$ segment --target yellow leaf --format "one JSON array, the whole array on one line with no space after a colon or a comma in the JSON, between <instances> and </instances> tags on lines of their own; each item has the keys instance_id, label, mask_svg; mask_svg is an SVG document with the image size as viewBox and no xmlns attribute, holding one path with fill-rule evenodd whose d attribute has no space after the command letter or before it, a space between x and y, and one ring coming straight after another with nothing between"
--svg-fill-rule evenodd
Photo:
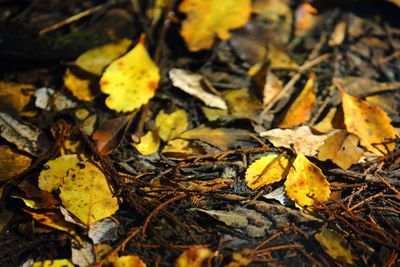
<instances>
[{"instance_id":1,"label":"yellow leaf","mask_svg":"<svg viewBox=\"0 0 400 267\"><path fill-rule=\"evenodd\" d=\"M184 39L190 51L198 51L204 49L209 49L213 44L215 40L215 37L225 40L230 38L229 30L243 26L249 21L251 12L251 0L184 0L179 7L179 11L186 14L187 17L183 23L182 28L180 33Z\"/></svg>"},{"instance_id":2,"label":"yellow leaf","mask_svg":"<svg viewBox=\"0 0 400 267\"><path fill-rule=\"evenodd\" d=\"M290 128L304 123L308 121L310 117L313 110L316 97L313 87L314 87L315 76L312 72L304 88L300 94L292 104L288 110L283 120L279 125L280 128Z\"/></svg>"},{"instance_id":3,"label":"yellow leaf","mask_svg":"<svg viewBox=\"0 0 400 267\"><path fill-rule=\"evenodd\" d=\"M18 175L24 171L31 165L32 159L19 153L15 153L11 148L5 145L0 145L0 182L3 182L12 178Z\"/></svg>"},{"instance_id":4,"label":"yellow leaf","mask_svg":"<svg viewBox=\"0 0 400 267\"><path fill-rule=\"evenodd\" d=\"M395 138L395 131L390 119L387 115L381 108L372 105L367 102L347 94L341 89L343 110L347 131L356 135L361 139L361 145L365 146L370 151L378 155L382 155L387 153L387 150L392 151L395 147L395 143L390 143L385 146L383 145L373 145L373 144L385 142L389 139Z\"/></svg>"},{"instance_id":5,"label":"yellow leaf","mask_svg":"<svg viewBox=\"0 0 400 267\"><path fill-rule=\"evenodd\" d=\"M159 135L162 140L167 141L171 140L178 136L185 131L188 127L188 115L186 111L182 109L179 109L169 114L167 114L162 110L157 114L156 119L156 125L159 129Z\"/></svg>"},{"instance_id":6,"label":"yellow leaf","mask_svg":"<svg viewBox=\"0 0 400 267\"><path fill-rule=\"evenodd\" d=\"M318 155L318 159L322 161L330 160L336 164L340 167L344 169L348 169L352 164L357 163L363 154L364 154L362 149L358 147L359 140L357 136L350 134L345 130L341 130L332 135L326 139L324 144L319 149Z\"/></svg>"},{"instance_id":7,"label":"yellow leaf","mask_svg":"<svg viewBox=\"0 0 400 267\"><path fill-rule=\"evenodd\" d=\"M34 86L27 84L21 84L10 82L0 81L0 112L7 111L5 112L13 111L17 112L21 112L29 102L31 98L34 93Z\"/></svg>"},{"instance_id":8,"label":"yellow leaf","mask_svg":"<svg viewBox=\"0 0 400 267\"><path fill-rule=\"evenodd\" d=\"M248 167L246 171L245 178L247 182L248 187L253 190L257 190L259 188L264 186L281 180L289 163L286 157L280 157L276 154L270 154L255 161Z\"/></svg>"},{"instance_id":9,"label":"yellow leaf","mask_svg":"<svg viewBox=\"0 0 400 267\"><path fill-rule=\"evenodd\" d=\"M65 208L78 218L87 226L89 226L95 222L112 215L119 209L117 198L112 193L106 177L98 168L87 160L84 160L79 163L80 168L73 168L68 171L60 188L60 197Z\"/></svg>"},{"instance_id":10,"label":"yellow leaf","mask_svg":"<svg viewBox=\"0 0 400 267\"><path fill-rule=\"evenodd\" d=\"M144 45L144 38L143 35L136 46L124 56L114 61L107 67L100 80L101 91L109 95L106 100L106 105L111 109L121 112L128 112L138 108L147 103L155 94L155 90L157 89L160 76L158 67L151 59Z\"/></svg>"},{"instance_id":11,"label":"yellow leaf","mask_svg":"<svg viewBox=\"0 0 400 267\"><path fill-rule=\"evenodd\" d=\"M80 161L77 155L63 155L53 160L48 161L44 166L44 168L41 172L39 176L38 183L39 188L44 191L50 192L57 189L63 182L64 177L66 176L68 171L76 169L79 169L78 165Z\"/></svg>"},{"instance_id":12,"label":"yellow leaf","mask_svg":"<svg viewBox=\"0 0 400 267\"><path fill-rule=\"evenodd\" d=\"M237 267L248 266L252 261L249 259L243 256L239 253L238 252L234 252L233 254L232 252L232 261L227 265L224 267Z\"/></svg>"},{"instance_id":13,"label":"yellow leaf","mask_svg":"<svg viewBox=\"0 0 400 267\"><path fill-rule=\"evenodd\" d=\"M75 97L79 100L84 101L92 101L94 98L93 94L91 93L90 86L91 81L87 79L84 79L76 75L69 69L67 69L64 78L64 83L66 87L70 90L74 97Z\"/></svg>"},{"instance_id":14,"label":"yellow leaf","mask_svg":"<svg viewBox=\"0 0 400 267\"><path fill-rule=\"evenodd\" d=\"M126 255L128 256L123 256L118 258L113 264L113 267L146 267L146 265L138 256L132 255Z\"/></svg>"},{"instance_id":15,"label":"yellow leaf","mask_svg":"<svg viewBox=\"0 0 400 267\"><path fill-rule=\"evenodd\" d=\"M66 259L53 259L51 260L47 260L34 262L31 266L32 267L73 267L75 266L70 260Z\"/></svg>"},{"instance_id":16,"label":"yellow leaf","mask_svg":"<svg viewBox=\"0 0 400 267\"><path fill-rule=\"evenodd\" d=\"M74 63L82 69L95 75L100 76L106 66L110 64L111 62L125 53L131 44L131 40L127 39L123 39L117 43L112 44L108 44L98 47L89 50L84 53L78 57Z\"/></svg>"},{"instance_id":17,"label":"yellow leaf","mask_svg":"<svg viewBox=\"0 0 400 267\"><path fill-rule=\"evenodd\" d=\"M201 107L201 108L205 116L208 120L209 121L215 121L219 119L227 116L228 114L228 110L224 109L209 108L204 106Z\"/></svg>"},{"instance_id":18,"label":"yellow leaf","mask_svg":"<svg viewBox=\"0 0 400 267\"><path fill-rule=\"evenodd\" d=\"M317 123L318 124L313 125L313 128L322 133L327 133L331 131L335 128L333 124L334 124L334 120L337 112L337 109L338 108L334 107L330 109L324 118Z\"/></svg>"},{"instance_id":19,"label":"yellow leaf","mask_svg":"<svg viewBox=\"0 0 400 267\"><path fill-rule=\"evenodd\" d=\"M285 183L285 189L289 198L296 202L300 206L304 208L312 209L313 204L315 200L319 202L323 202L328 200L330 195L330 191L329 184L321 170L315 165L308 160L303 154L299 153L296 158L290 170Z\"/></svg>"},{"instance_id":20,"label":"yellow leaf","mask_svg":"<svg viewBox=\"0 0 400 267\"><path fill-rule=\"evenodd\" d=\"M178 157L184 157L193 154L197 154L201 152L198 148L191 146L191 142L183 139L173 139L175 140L170 140L163 149L162 152L171 156Z\"/></svg>"},{"instance_id":21,"label":"yellow leaf","mask_svg":"<svg viewBox=\"0 0 400 267\"><path fill-rule=\"evenodd\" d=\"M327 228L325 228L319 233L315 234L315 238L323 247L329 256L330 255L334 260L339 260L348 264L352 265L354 257L353 256L346 240L335 231Z\"/></svg>"},{"instance_id":22,"label":"yellow leaf","mask_svg":"<svg viewBox=\"0 0 400 267\"><path fill-rule=\"evenodd\" d=\"M251 97L247 88L236 90L228 90L223 93L223 98L228 102L229 110L231 115L237 118L242 118L255 119L258 113L262 107L261 103L257 102Z\"/></svg>"},{"instance_id":23,"label":"yellow leaf","mask_svg":"<svg viewBox=\"0 0 400 267\"><path fill-rule=\"evenodd\" d=\"M176 261L175 266L178 267L195 267L210 266L206 264L211 260L211 258L213 255L212 251L206 247L200 246L192 246L181 254Z\"/></svg>"},{"instance_id":24,"label":"yellow leaf","mask_svg":"<svg viewBox=\"0 0 400 267\"><path fill-rule=\"evenodd\" d=\"M143 155L149 155L157 152L159 147L160 142L160 138L156 131L148 131L145 135L140 138L140 143L138 144L134 144L134 147Z\"/></svg>"}]
</instances>

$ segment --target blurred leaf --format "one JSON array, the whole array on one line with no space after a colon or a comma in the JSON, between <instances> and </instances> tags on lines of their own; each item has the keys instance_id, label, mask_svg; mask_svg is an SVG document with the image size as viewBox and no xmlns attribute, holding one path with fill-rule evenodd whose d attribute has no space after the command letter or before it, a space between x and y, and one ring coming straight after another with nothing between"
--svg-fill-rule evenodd
<instances>
[{"instance_id":1,"label":"blurred leaf","mask_svg":"<svg viewBox=\"0 0 400 267\"><path fill-rule=\"evenodd\" d=\"M86 101L88 102L93 100L94 96L91 91L90 86L91 80L82 78L73 73L71 69L69 68L68 67L64 76L64 83L65 85L70 91L75 98L82 101Z\"/></svg>"},{"instance_id":2,"label":"blurred leaf","mask_svg":"<svg viewBox=\"0 0 400 267\"><path fill-rule=\"evenodd\" d=\"M4 145L0 145L0 182L6 181L15 177L30 167L32 160L31 158L21 154L15 152L8 146Z\"/></svg>"},{"instance_id":3,"label":"blurred leaf","mask_svg":"<svg viewBox=\"0 0 400 267\"><path fill-rule=\"evenodd\" d=\"M296 202L300 206L306 209L311 210L315 200L319 202L324 202L328 200L330 195L330 191L329 184L321 170L315 165L308 160L303 154L299 153L296 158L290 170L285 183L285 189L289 198Z\"/></svg>"},{"instance_id":4,"label":"blurred leaf","mask_svg":"<svg viewBox=\"0 0 400 267\"><path fill-rule=\"evenodd\" d=\"M179 109L169 114L166 114L163 109L158 113L155 120L156 126L159 130L159 137L164 141L168 141L177 137L187 129L189 124L188 119L188 115L186 111L182 109Z\"/></svg>"},{"instance_id":5,"label":"blurred leaf","mask_svg":"<svg viewBox=\"0 0 400 267\"><path fill-rule=\"evenodd\" d=\"M21 84L12 82L0 81L0 112L8 112L13 111L19 113L23 111L25 107L30 101L34 92L34 87L29 84Z\"/></svg>"},{"instance_id":6,"label":"blurred leaf","mask_svg":"<svg viewBox=\"0 0 400 267\"><path fill-rule=\"evenodd\" d=\"M114 261L112 266L115 267L146 267L146 265L138 256L132 255L125 255L127 256L123 256L119 257Z\"/></svg>"},{"instance_id":7,"label":"blurred leaf","mask_svg":"<svg viewBox=\"0 0 400 267\"><path fill-rule=\"evenodd\" d=\"M100 80L100 87L102 92L109 95L106 100L107 107L118 112L128 112L140 108L143 104L147 104L150 99L154 96L157 88L160 77L159 70L157 66L150 57L144 45L144 36L142 36L136 46L124 56L112 62L105 70Z\"/></svg>"},{"instance_id":8,"label":"blurred leaf","mask_svg":"<svg viewBox=\"0 0 400 267\"><path fill-rule=\"evenodd\" d=\"M154 131L148 131L145 135L140 138L140 143L138 144L133 144L134 147L143 155L149 155L157 152L160 144L160 137L157 132L158 131L152 130Z\"/></svg>"},{"instance_id":9,"label":"blurred leaf","mask_svg":"<svg viewBox=\"0 0 400 267\"><path fill-rule=\"evenodd\" d=\"M211 265L211 257L212 259L214 253L208 248L203 246L191 246L191 247L185 250L178 258L175 263L175 267L210 267Z\"/></svg>"},{"instance_id":10,"label":"blurred leaf","mask_svg":"<svg viewBox=\"0 0 400 267\"><path fill-rule=\"evenodd\" d=\"M317 10L312 6L308 3L301 3L295 12L295 36L298 37L304 37L316 24L316 19L314 15L317 13Z\"/></svg>"},{"instance_id":11,"label":"blurred leaf","mask_svg":"<svg viewBox=\"0 0 400 267\"><path fill-rule=\"evenodd\" d=\"M331 256L333 259L344 262L351 265L354 263L354 257L352 254L348 244L345 238L344 238L335 231L331 229L325 228L320 232L314 235L315 239L320 243L325 250L327 254Z\"/></svg>"},{"instance_id":12,"label":"blurred leaf","mask_svg":"<svg viewBox=\"0 0 400 267\"><path fill-rule=\"evenodd\" d=\"M340 84L345 93L357 97L362 98L371 95L386 91L391 91L400 89L400 82L378 82L374 80L361 77L351 76L346 76L344 77L335 77L333 82Z\"/></svg>"},{"instance_id":13,"label":"blurred leaf","mask_svg":"<svg viewBox=\"0 0 400 267\"><path fill-rule=\"evenodd\" d=\"M183 22L182 28L180 33L188 46L189 50L194 52L204 49L209 49L214 43L216 37L225 40L230 38L229 30L241 27L249 21L251 13L251 1L249 0L195 0L184 0L179 6L179 11L187 15L187 17Z\"/></svg>"},{"instance_id":14,"label":"blurred leaf","mask_svg":"<svg viewBox=\"0 0 400 267\"><path fill-rule=\"evenodd\" d=\"M32 267L74 267L74 265L70 260L66 259L53 259L51 260L47 260L34 262L31 266Z\"/></svg>"},{"instance_id":15,"label":"blurred leaf","mask_svg":"<svg viewBox=\"0 0 400 267\"><path fill-rule=\"evenodd\" d=\"M232 255L232 261L225 266L226 267L238 267L247 266L253 261L243 256L239 253L237 252L233 252Z\"/></svg>"},{"instance_id":16,"label":"blurred leaf","mask_svg":"<svg viewBox=\"0 0 400 267\"><path fill-rule=\"evenodd\" d=\"M229 114L236 118L245 118L255 120L257 117L257 113L262 109L261 103L255 100L251 97L247 88L235 90L227 90L223 92L223 97L228 104L229 108Z\"/></svg>"}]
</instances>

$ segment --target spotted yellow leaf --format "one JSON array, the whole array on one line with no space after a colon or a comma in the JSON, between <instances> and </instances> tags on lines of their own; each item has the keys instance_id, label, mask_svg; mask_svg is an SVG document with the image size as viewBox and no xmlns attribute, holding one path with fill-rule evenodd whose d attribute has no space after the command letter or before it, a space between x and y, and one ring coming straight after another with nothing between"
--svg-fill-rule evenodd
<instances>
[{"instance_id":1,"label":"spotted yellow leaf","mask_svg":"<svg viewBox=\"0 0 400 267\"><path fill-rule=\"evenodd\" d=\"M78 57L74 63L82 69L95 75L100 76L107 65L108 65L114 60L124 54L132 43L130 39L123 39L116 43L108 44L91 49L87 51Z\"/></svg>"},{"instance_id":2,"label":"spotted yellow leaf","mask_svg":"<svg viewBox=\"0 0 400 267\"><path fill-rule=\"evenodd\" d=\"M391 124L391 120L384 111L380 108L360 99L347 94L342 90L341 90L344 118L347 131L356 135L361 139L361 145L365 146L370 151L378 155L382 155L387 153L395 148L395 143L390 143L386 144L386 148L383 144L375 145L378 143L382 143L390 139L395 139L395 129Z\"/></svg>"},{"instance_id":3,"label":"spotted yellow leaf","mask_svg":"<svg viewBox=\"0 0 400 267\"><path fill-rule=\"evenodd\" d=\"M158 67L151 59L144 45L144 38L143 35L136 46L124 56L112 62L105 70L100 80L100 87L102 92L109 95L106 100L107 107L119 112L128 112L136 109L147 103L155 94L155 90L157 89L160 76Z\"/></svg>"},{"instance_id":4,"label":"spotted yellow leaf","mask_svg":"<svg viewBox=\"0 0 400 267\"><path fill-rule=\"evenodd\" d=\"M95 165L87 160L84 160L79 163L79 168L70 169L67 173L60 188L60 197L65 208L79 219L87 226L89 226L95 222L110 216L114 214L119 208L117 199L112 192L105 176Z\"/></svg>"},{"instance_id":5,"label":"spotted yellow leaf","mask_svg":"<svg viewBox=\"0 0 400 267\"><path fill-rule=\"evenodd\" d=\"M322 246L325 250L333 259L341 261L351 265L353 264L354 258L352 254L348 244L345 238L344 238L335 231L327 228L325 228L319 233L315 234L315 238Z\"/></svg>"},{"instance_id":6,"label":"spotted yellow leaf","mask_svg":"<svg viewBox=\"0 0 400 267\"><path fill-rule=\"evenodd\" d=\"M241 27L249 21L251 12L251 0L184 0L179 7L179 11L186 14L187 18L184 20L180 34L184 39L190 51L198 51L204 49L209 49L214 43L216 36L222 40L229 39L230 35L229 30Z\"/></svg>"},{"instance_id":7,"label":"spotted yellow leaf","mask_svg":"<svg viewBox=\"0 0 400 267\"><path fill-rule=\"evenodd\" d=\"M159 135L162 140L167 141L171 140L178 136L185 131L188 127L188 115L186 111L182 109L179 109L167 115L162 109L157 115L156 120L156 125L159 129Z\"/></svg>"},{"instance_id":8,"label":"spotted yellow leaf","mask_svg":"<svg viewBox=\"0 0 400 267\"><path fill-rule=\"evenodd\" d=\"M53 259L51 260L47 260L34 262L31 266L32 267L73 267L75 266L70 260L66 259Z\"/></svg>"},{"instance_id":9,"label":"spotted yellow leaf","mask_svg":"<svg viewBox=\"0 0 400 267\"><path fill-rule=\"evenodd\" d=\"M300 206L306 209L311 209L314 204L315 200L319 202L323 202L328 200L330 195L330 191L329 184L321 170L315 165L308 160L303 154L299 153L294 161L292 166L287 177L285 184L285 189L287 194L290 199L296 202Z\"/></svg>"},{"instance_id":10,"label":"spotted yellow leaf","mask_svg":"<svg viewBox=\"0 0 400 267\"><path fill-rule=\"evenodd\" d=\"M248 167L246 171L245 178L247 182L248 187L255 190L261 187L281 180L284 176L285 171L288 165L288 159L282 156L281 157L276 154L269 154L255 161Z\"/></svg>"}]
</instances>

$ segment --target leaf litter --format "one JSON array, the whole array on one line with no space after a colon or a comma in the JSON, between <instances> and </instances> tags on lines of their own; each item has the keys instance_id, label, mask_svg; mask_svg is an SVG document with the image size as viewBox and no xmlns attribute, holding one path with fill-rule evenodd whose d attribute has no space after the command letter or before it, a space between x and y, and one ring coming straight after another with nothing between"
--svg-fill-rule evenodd
<instances>
[{"instance_id":1,"label":"leaf litter","mask_svg":"<svg viewBox=\"0 0 400 267\"><path fill-rule=\"evenodd\" d=\"M1 178L0 265L90 266L257 266L266 264L312 266L334 266L345 264L360 266L393 266L399 264L399 135L399 59L400 34L391 12L398 12L397 1L355 1L356 5L376 13L362 16L351 6L338 2L258 0L250 1L157 1L109 1L97 6L93 1L65 2L50 1L50 6L34 5L25 10L6 3L2 20L0 63L3 72L0 84ZM19 30L30 32L19 36Z\"/></svg>"}]
</instances>

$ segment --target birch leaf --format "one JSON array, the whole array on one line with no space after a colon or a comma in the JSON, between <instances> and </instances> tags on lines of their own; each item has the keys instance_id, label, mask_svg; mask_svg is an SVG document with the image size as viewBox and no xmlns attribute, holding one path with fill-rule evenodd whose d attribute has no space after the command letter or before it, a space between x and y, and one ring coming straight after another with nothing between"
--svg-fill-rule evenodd
<instances>
[{"instance_id":1,"label":"birch leaf","mask_svg":"<svg viewBox=\"0 0 400 267\"><path fill-rule=\"evenodd\" d=\"M149 155L157 152L159 147L160 142L160 138L157 132L155 131L148 131L145 135L140 138L140 143L138 144L134 144L134 147L143 155Z\"/></svg>"},{"instance_id":2,"label":"birch leaf","mask_svg":"<svg viewBox=\"0 0 400 267\"><path fill-rule=\"evenodd\" d=\"M202 246L191 246L191 247L187 249L180 255L176 261L175 266L178 267L197 267L208 266L207 262L210 260L213 255L213 253L209 248Z\"/></svg>"},{"instance_id":3,"label":"birch leaf","mask_svg":"<svg viewBox=\"0 0 400 267\"><path fill-rule=\"evenodd\" d=\"M115 267L146 267L146 265L138 256L132 255L125 255L127 256L123 256L119 257L114 261L112 266Z\"/></svg>"},{"instance_id":4,"label":"birch leaf","mask_svg":"<svg viewBox=\"0 0 400 267\"><path fill-rule=\"evenodd\" d=\"M156 126L159 130L159 135L162 140L167 141L171 140L177 137L187 129L189 124L188 119L188 115L186 111L182 109L179 109L169 114L167 114L162 110L158 113L155 120Z\"/></svg>"},{"instance_id":5,"label":"birch leaf","mask_svg":"<svg viewBox=\"0 0 400 267\"><path fill-rule=\"evenodd\" d=\"M315 234L315 238L322 246L325 250L333 259L342 261L348 264L352 265L354 258L352 254L346 239L339 235L336 231L326 228L319 233Z\"/></svg>"}]
</instances>

